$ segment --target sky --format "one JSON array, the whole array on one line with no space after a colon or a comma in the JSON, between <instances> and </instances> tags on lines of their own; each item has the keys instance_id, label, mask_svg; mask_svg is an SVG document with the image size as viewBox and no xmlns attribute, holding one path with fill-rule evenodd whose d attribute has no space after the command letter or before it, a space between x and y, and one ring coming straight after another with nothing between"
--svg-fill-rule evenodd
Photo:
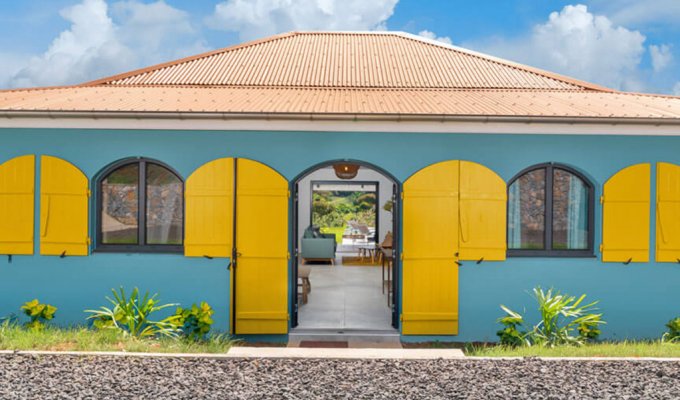
<instances>
[{"instance_id":1,"label":"sky","mask_svg":"<svg viewBox=\"0 0 680 400\"><path fill-rule=\"evenodd\" d=\"M291 30L387 30L404 31L622 90L680 95L680 0L587 0L575 1L539 0L156 0L0 0L0 88L50 86L79 83Z\"/></svg>"}]
</instances>

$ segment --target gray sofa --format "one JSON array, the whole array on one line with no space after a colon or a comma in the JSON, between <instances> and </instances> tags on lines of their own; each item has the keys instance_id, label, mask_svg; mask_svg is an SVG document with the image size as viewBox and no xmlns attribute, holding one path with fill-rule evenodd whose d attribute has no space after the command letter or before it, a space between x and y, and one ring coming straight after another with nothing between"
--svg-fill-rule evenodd
<instances>
[{"instance_id":1,"label":"gray sofa","mask_svg":"<svg viewBox=\"0 0 680 400\"><path fill-rule=\"evenodd\" d=\"M304 231L301 244L301 258L303 264L309 261L328 261L332 264L334 264L336 248L335 234L327 234L321 233L318 226L310 226Z\"/></svg>"}]
</instances>

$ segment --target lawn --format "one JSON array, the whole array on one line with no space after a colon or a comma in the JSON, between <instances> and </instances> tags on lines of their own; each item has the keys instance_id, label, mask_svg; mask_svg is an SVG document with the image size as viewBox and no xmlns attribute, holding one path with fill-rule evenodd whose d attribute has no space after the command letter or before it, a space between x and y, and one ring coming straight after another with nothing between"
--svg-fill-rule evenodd
<instances>
[{"instance_id":1,"label":"lawn","mask_svg":"<svg viewBox=\"0 0 680 400\"><path fill-rule=\"evenodd\" d=\"M38 350L61 351L115 351L169 353L226 353L235 342L227 337L221 335L213 336L203 341L196 342L185 339L173 339L169 338L153 339L137 339L113 330L95 330L84 328L74 328L64 329L52 327L47 327L43 330L28 330L16 325L0 326L0 350Z\"/></svg>"},{"instance_id":2,"label":"lawn","mask_svg":"<svg viewBox=\"0 0 680 400\"><path fill-rule=\"evenodd\" d=\"M551 348L538 346L513 348L498 346L467 346L465 350L466 355L471 356L498 357L680 357L680 343L668 343L660 341L624 341L622 342L607 342L577 346L562 346Z\"/></svg>"},{"instance_id":3,"label":"lawn","mask_svg":"<svg viewBox=\"0 0 680 400\"><path fill-rule=\"evenodd\" d=\"M342 242L342 237L346 227L323 227L320 229L322 233L331 233L335 234L336 238L336 243L341 244Z\"/></svg>"}]
</instances>

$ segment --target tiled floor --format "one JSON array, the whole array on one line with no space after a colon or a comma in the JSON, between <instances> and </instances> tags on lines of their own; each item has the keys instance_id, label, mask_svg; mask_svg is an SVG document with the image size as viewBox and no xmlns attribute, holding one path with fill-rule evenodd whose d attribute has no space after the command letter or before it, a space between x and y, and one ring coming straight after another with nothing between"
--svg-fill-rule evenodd
<instances>
[{"instance_id":1,"label":"tiled floor","mask_svg":"<svg viewBox=\"0 0 680 400\"><path fill-rule=\"evenodd\" d=\"M335 266L325 265L311 265L310 281L312 288L307 304L300 304L298 319L298 329L348 329L371 330L385 330L392 329L390 309L387 304L387 298L381 288L382 279L380 266L352 266L340 265L337 261Z\"/></svg>"}]
</instances>

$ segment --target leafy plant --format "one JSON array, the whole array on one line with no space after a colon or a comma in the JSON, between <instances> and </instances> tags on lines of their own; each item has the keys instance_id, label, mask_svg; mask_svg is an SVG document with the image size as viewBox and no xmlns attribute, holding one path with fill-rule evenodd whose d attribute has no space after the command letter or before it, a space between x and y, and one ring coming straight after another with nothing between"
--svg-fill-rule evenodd
<instances>
[{"instance_id":1,"label":"leafy plant","mask_svg":"<svg viewBox=\"0 0 680 400\"><path fill-rule=\"evenodd\" d=\"M178 337L178 332L176 322L180 316L173 315L160 320L151 320L151 314L169 307L177 306L177 304L165 304L159 305L158 294L151 295L147 292L141 297L138 288L134 288L128 298L122 286L118 292L112 288L113 298L105 297L113 306L112 308L102 306L97 310L84 310L91 315L87 318L93 320L93 325L99 329L117 329L135 338L143 338L159 336L172 337Z\"/></svg>"},{"instance_id":2,"label":"leafy plant","mask_svg":"<svg viewBox=\"0 0 680 400\"><path fill-rule=\"evenodd\" d=\"M54 318L57 308L49 304L41 304L38 299L34 299L25 303L21 306L21 310L28 316L30 317L30 321L26 323L26 327L30 329L40 330L44 328L46 323Z\"/></svg>"},{"instance_id":3,"label":"leafy plant","mask_svg":"<svg viewBox=\"0 0 680 400\"><path fill-rule=\"evenodd\" d=\"M201 302L199 307L194 303L191 308L186 308L178 307L175 314L178 318L175 322L176 326L180 329L185 336L192 340L202 340L210 330L213 323L212 316L215 312L207 302Z\"/></svg>"},{"instance_id":4,"label":"leafy plant","mask_svg":"<svg viewBox=\"0 0 680 400\"><path fill-rule=\"evenodd\" d=\"M523 327L524 321L521 315L502 305L501 309L507 314L503 317L499 318L498 322L505 326L503 330L497 331L501 344L515 347L523 345L531 346L536 345L550 347L561 345L581 345L589 341L595 340L601 333L599 326L605 323L601 318L603 314L595 314L597 301L588 304L582 305L586 295L584 294L578 297L562 294L552 288L546 291L538 287L533 289L533 295L537 302L541 320L528 331Z\"/></svg>"},{"instance_id":5,"label":"leafy plant","mask_svg":"<svg viewBox=\"0 0 680 400\"><path fill-rule=\"evenodd\" d=\"M680 317L670 320L666 325L668 331L662 336L662 340L666 342L675 342L680 341Z\"/></svg>"}]
</instances>

